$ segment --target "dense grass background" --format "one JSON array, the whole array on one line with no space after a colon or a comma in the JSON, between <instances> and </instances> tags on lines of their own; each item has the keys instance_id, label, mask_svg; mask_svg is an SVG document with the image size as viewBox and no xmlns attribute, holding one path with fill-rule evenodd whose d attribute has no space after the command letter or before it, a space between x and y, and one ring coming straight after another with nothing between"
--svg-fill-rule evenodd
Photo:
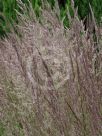
<instances>
[{"instance_id":1,"label":"dense grass background","mask_svg":"<svg viewBox=\"0 0 102 136\"><path fill-rule=\"evenodd\" d=\"M5 33L10 31L10 29L9 25L13 25L13 22L16 21L17 23L17 17L15 9L19 11L20 11L16 0L0 0L0 34L2 37ZM101 20L102 12L102 1L100 0L80 0L82 1L78 0L75 0L74 6L77 7L78 7L78 14L80 19L84 19L85 17L89 15L90 11L89 4L90 2L90 6L91 5L96 19L98 24L100 24ZM71 15L72 17L73 15L73 11L71 6L72 4L71 5L71 0L65 0L64 2L59 0L58 1L60 8L60 19L63 20L64 25L68 27L69 25L69 23L67 15L68 9ZM40 10L42 7L43 0L30 0L30 1L32 4L33 8L36 13L37 16L39 16ZM51 6L53 8L55 4L55 0L44 0L44 3L49 2L49 3ZM28 0L20 0L27 5L28 5Z\"/></svg>"}]
</instances>

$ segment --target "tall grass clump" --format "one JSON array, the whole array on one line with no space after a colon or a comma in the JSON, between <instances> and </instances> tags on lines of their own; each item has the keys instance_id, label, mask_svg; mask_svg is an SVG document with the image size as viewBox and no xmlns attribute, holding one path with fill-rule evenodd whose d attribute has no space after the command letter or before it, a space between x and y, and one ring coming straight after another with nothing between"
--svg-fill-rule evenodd
<instances>
[{"instance_id":1,"label":"tall grass clump","mask_svg":"<svg viewBox=\"0 0 102 136\"><path fill-rule=\"evenodd\" d=\"M59 20L59 9L57 4L53 12L47 4L45 9L41 9L42 12L40 22L36 17L31 4L29 4L30 7L26 9L26 7L20 3L20 9L22 12L17 12L17 16L19 19L19 25L15 25L17 32L16 34L12 27L12 31L5 40L0 40L0 135L5 136L102 136L102 60L102 29L97 26L94 19L91 23L95 25L96 33L96 40L94 40L93 33L89 33L84 28L83 22L79 20L76 11L73 13L76 15L72 18L69 13L71 26L70 29L64 27L63 22ZM24 10L27 14L21 14Z\"/></svg>"}]
</instances>

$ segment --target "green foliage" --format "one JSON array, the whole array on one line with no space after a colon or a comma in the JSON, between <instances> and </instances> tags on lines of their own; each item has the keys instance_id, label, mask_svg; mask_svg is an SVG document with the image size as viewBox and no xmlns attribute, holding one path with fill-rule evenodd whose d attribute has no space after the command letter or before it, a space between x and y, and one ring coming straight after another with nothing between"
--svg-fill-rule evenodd
<instances>
[{"instance_id":1,"label":"green foliage","mask_svg":"<svg viewBox=\"0 0 102 136\"><path fill-rule=\"evenodd\" d=\"M78 7L78 13L79 15L82 19L89 14L89 4L88 0L83 0L79 1L81 0L76 0L75 3L75 7ZM91 3L90 2L90 4L91 4Z\"/></svg>"},{"instance_id":2,"label":"green foliage","mask_svg":"<svg viewBox=\"0 0 102 136\"><path fill-rule=\"evenodd\" d=\"M102 15L102 0L93 0L92 2L92 6L94 13L95 16L98 22L99 23L100 23Z\"/></svg>"},{"instance_id":3,"label":"green foliage","mask_svg":"<svg viewBox=\"0 0 102 136\"><path fill-rule=\"evenodd\" d=\"M78 8L78 14L80 19L84 19L86 17L90 14L91 14L90 6L89 6L90 4L95 17L97 23L100 24L102 15L102 0L75 0L74 3L75 8ZM65 26L67 21L68 24L68 20L66 16L66 15L69 9L69 12L72 17L74 14L73 15L73 10L71 4L71 0L66 0L66 4L64 9L62 6L61 11L61 17L66 19L64 21Z\"/></svg>"},{"instance_id":4,"label":"green foliage","mask_svg":"<svg viewBox=\"0 0 102 136\"><path fill-rule=\"evenodd\" d=\"M2 14L0 16L0 34L1 34L5 35L7 31L9 32L10 31L9 26L9 22L11 26L13 24L13 20L16 20L16 13L15 9L17 9L17 1L15 0L2 0L4 1L0 1L0 5L1 5L0 11Z\"/></svg>"},{"instance_id":5,"label":"green foliage","mask_svg":"<svg viewBox=\"0 0 102 136\"><path fill-rule=\"evenodd\" d=\"M4 134L4 130L5 132L4 126L2 122L0 122L0 136L3 136Z\"/></svg>"},{"instance_id":6,"label":"green foliage","mask_svg":"<svg viewBox=\"0 0 102 136\"><path fill-rule=\"evenodd\" d=\"M94 13L96 19L98 23L99 23L102 16L102 0L76 0L75 3L75 7L78 7L78 13L81 19L85 18L85 16L86 16L90 13L90 9L89 4L90 4Z\"/></svg>"},{"instance_id":7,"label":"green foliage","mask_svg":"<svg viewBox=\"0 0 102 136\"><path fill-rule=\"evenodd\" d=\"M71 5L71 1L70 0L66 0L65 9L63 6L60 10L61 15L60 13L61 17L62 21L63 19L63 23L65 27L69 27L70 25L70 24L67 13L69 12L70 16L73 17L74 15L73 9L72 9Z\"/></svg>"}]
</instances>

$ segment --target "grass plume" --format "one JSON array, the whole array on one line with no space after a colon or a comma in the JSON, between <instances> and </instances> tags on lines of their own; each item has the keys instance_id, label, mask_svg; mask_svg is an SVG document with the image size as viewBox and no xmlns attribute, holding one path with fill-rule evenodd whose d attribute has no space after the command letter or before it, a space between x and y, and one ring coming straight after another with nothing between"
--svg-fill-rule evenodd
<instances>
[{"instance_id":1,"label":"grass plume","mask_svg":"<svg viewBox=\"0 0 102 136\"><path fill-rule=\"evenodd\" d=\"M85 32L83 23L78 18L76 15L71 20L71 25L70 29L64 28L63 23L59 20L54 11L50 9L42 10L42 16L40 21L37 20L31 7L28 15L23 14L19 14L19 26L16 26L17 32L21 35L19 36L13 31L8 37L0 41L0 135L5 136L102 136L102 60L102 29L98 28L100 35L96 34L98 38L97 44L98 52L96 51L95 42L93 38L93 33L89 34L87 30Z\"/></svg>"}]
</instances>

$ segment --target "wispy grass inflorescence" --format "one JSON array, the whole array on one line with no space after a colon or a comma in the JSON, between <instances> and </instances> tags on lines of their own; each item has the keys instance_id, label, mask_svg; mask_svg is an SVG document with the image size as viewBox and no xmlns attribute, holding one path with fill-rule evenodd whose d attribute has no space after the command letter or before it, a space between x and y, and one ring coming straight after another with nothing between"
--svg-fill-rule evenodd
<instances>
[{"instance_id":1,"label":"wispy grass inflorescence","mask_svg":"<svg viewBox=\"0 0 102 136\"><path fill-rule=\"evenodd\" d=\"M82 21L80 21L76 15L71 20L71 27L65 29L62 22L60 22L58 17L55 12L48 8L43 10L42 8L42 14L41 19L37 20L31 6L31 10L23 11L28 14L18 14L19 20L19 24L20 25L16 26L17 33L13 32L6 38L0 42L0 135L13 136L15 135L20 136L102 136L102 68L102 37L97 35L98 39L97 43L98 51L96 51L95 42L93 37L93 33L88 34L87 30L85 31ZM101 35L102 31L101 28L98 28Z\"/></svg>"}]
</instances>

